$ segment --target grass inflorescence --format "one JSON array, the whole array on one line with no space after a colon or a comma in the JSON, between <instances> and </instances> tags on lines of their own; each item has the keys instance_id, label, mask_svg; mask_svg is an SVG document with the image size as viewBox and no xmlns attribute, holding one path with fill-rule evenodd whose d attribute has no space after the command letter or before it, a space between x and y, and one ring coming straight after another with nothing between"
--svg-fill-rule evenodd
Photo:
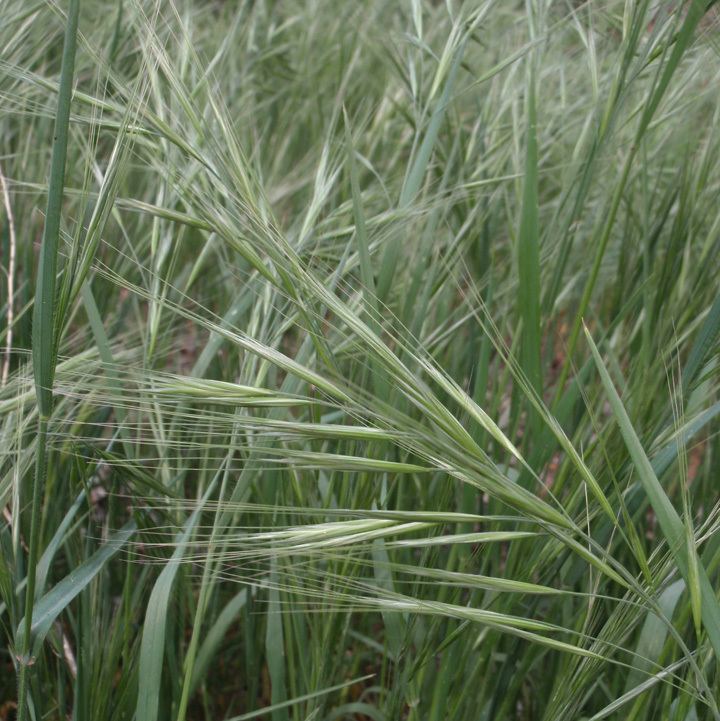
<instances>
[{"instance_id":1,"label":"grass inflorescence","mask_svg":"<svg viewBox=\"0 0 720 721\"><path fill-rule=\"evenodd\" d=\"M588 0L341 2L178 0L4 0L0 30L0 177L2 184L0 343L3 354L0 387L0 719L136 720L415 721L630 719L720 719L718 420L720 416L720 178L718 10L713 1Z\"/></svg>"}]
</instances>

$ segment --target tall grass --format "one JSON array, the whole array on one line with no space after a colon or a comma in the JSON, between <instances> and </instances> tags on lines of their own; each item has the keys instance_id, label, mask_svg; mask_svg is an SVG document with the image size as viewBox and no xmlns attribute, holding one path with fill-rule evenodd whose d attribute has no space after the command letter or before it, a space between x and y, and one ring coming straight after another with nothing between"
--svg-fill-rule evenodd
<instances>
[{"instance_id":1,"label":"tall grass","mask_svg":"<svg viewBox=\"0 0 720 721\"><path fill-rule=\"evenodd\" d=\"M0 345L9 349L7 379L0 387L0 622L3 634L0 717L132 720L252 719L293 720L718 719L720 508L717 503L720 327L719 260L718 17L714 2L589 1L368 2L83 0L70 2L5 0L0 28L0 163L5 184L2 241L3 288Z\"/></svg>"}]
</instances>

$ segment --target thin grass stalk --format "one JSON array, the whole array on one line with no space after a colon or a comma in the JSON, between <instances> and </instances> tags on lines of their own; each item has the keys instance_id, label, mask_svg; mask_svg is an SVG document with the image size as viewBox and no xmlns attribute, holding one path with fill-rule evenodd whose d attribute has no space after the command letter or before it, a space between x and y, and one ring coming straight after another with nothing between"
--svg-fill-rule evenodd
<instances>
[{"instance_id":1,"label":"thin grass stalk","mask_svg":"<svg viewBox=\"0 0 720 721\"><path fill-rule=\"evenodd\" d=\"M518 237L518 275L519 283L518 294L519 316L522 322L520 355L522 366L534 391L542 398L541 340L540 335L540 261L539 238L538 164L536 92L537 82L536 51L531 51L528 61L529 65L527 74L525 171L520 222ZM536 32L533 6L528 2L527 11L531 28L531 39L535 39ZM540 420L537 414L531 411L528 419L534 435L538 433Z\"/></svg>"},{"instance_id":2,"label":"thin grass stalk","mask_svg":"<svg viewBox=\"0 0 720 721\"><path fill-rule=\"evenodd\" d=\"M14 309L14 284L16 257L16 245L15 222L6 179L0 167L0 182L7 219L9 240L9 253L7 275L7 323L5 352L0 380L0 388L6 384L9 373L13 339Z\"/></svg>"},{"instance_id":3,"label":"thin grass stalk","mask_svg":"<svg viewBox=\"0 0 720 721\"><path fill-rule=\"evenodd\" d=\"M19 657L18 700L18 720L25 721L29 710L27 701L29 668L32 663L30 653L32 646L31 634L36 582L36 572L40 542L40 519L47 469L48 420L52 414L53 402L52 390L57 353L54 332L54 308L60 223L67 151L69 120L76 49L80 0L71 0L66 24L52 154L46 218L39 262L33 317L32 353L39 417L31 511L31 528L28 551L27 584L25 599L25 620Z\"/></svg>"},{"instance_id":4,"label":"thin grass stalk","mask_svg":"<svg viewBox=\"0 0 720 721\"><path fill-rule=\"evenodd\" d=\"M219 530L224 517L224 510L221 502L224 496L229 473L231 451L228 455L228 464L224 470L222 483L218 498L219 500L216 508L211 537L209 542L207 559L204 565L199 595L193 625L191 640L186 654L184 667L185 671L179 709L177 713L177 721L185 721L192 688L193 675L199 644L199 636L208 603L211 588L213 581L211 577L216 563L216 547L218 542Z\"/></svg>"}]
</instances>

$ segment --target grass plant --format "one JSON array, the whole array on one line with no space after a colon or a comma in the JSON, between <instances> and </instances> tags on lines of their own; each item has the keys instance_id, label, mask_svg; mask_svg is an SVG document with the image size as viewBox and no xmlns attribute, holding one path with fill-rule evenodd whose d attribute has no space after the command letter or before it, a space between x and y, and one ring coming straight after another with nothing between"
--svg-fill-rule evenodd
<instances>
[{"instance_id":1,"label":"grass plant","mask_svg":"<svg viewBox=\"0 0 720 721\"><path fill-rule=\"evenodd\" d=\"M0 346L4 351L0 406L0 719L97 721L343 721L720 720L720 506L718 502L720 387L720 112L717 2L633 0L362 0L2 0L0 29L0 178L2 182Z\"/></svg>"}]
</instances>

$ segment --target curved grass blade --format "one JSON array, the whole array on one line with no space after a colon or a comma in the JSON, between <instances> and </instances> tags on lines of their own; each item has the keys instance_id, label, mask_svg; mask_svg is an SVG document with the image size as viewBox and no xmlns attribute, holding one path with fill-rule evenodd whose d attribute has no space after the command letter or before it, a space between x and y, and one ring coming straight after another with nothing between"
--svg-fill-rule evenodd
<instances>
[{"instance_id":1,"label":"curved grass blade","mask_svg":"<svg viewBox=\"0 0 720 721\"><path fill-rule=\"evenodd\" d=\"M208 632L198 650L192 676L191 691L197 688L205 677L211 661L223 641L228 630L235 619L247 602L247 590L243 589L228 602L218 616L215 622Z\"/></svg>"},{"instance_id":2,"label":"curved grass blade","mask_svg":"<svg viewBox=\"0 0 720 721\"><path fill-rule=\"evenodd\" d=\"M147 606L140 650L139 669L139 682L136 711L136 721L157 721L162 677L167 615L167 611L175 578L186 549L188 541L194 531L204 505L217 482L217 475L211 483L197 506L175 538L175 550L160 574L154 586Z\"/></svg>"},{"instance_id":3,"label":"curved grass blade","mask_svg":"<svg viewBox=\"0 0 720 721\"><path fill-rule=\"evenodd\" d=\"M109 538L107 542L83 563L72 571L37 602L34 609L31 629L33 650L34 655L39 653L41 645L53 622L75 597L90 583L112 557L117 554L136 531L136 524L132 520ZM26 643L24 624L25 618L19 623L18 643Z\"/></svg>"},{"instance_id":4,"label":"curved grass blade","mask_svg":"<svg viewBox=\"0 0 720 721\"><path fill-rule=\"evenodd\" d=\"M712 305L699 331L689 355L682 374L682 382L683 394L687 393L701 368L706 357L720 331L720 295L718 295Z\"/></svg>"},{"instance_id":5,"label":"curved grass blade","mask_svg":"<svg viewBox=\"0 0 720 721\"><path fill-rule=\"evenodd\" d=\"M633 668L628 675L625 691L629 693L643 682L644 678L651 669L651 662L658 661L668 634L667 627L655 612L650 611L647 616L642 628L636 649L636 660ZM659 608L667 618L671 619L677 604L685 588L685 583L682 579L673 583L663 591L658 600Z\"/></svg>"},{"instance_id":6,"label":"curved grass blade","mask_svg":"<svg viewBox=\"0 0 720 721\"><path fill-rule=\"evenodd\" d=\"M232 717L229 721L249 721L256 718L265 717L269 714L273 714L277 711L284 710L297 704L320 697L362 682L374 677L374 673L349 680L339 684L292 699L242 715ZM357 706L364 706L362 703ZM332 717L337 719L337 716Z\"/></svg>"},{"instance_id":7,"label":"curved grass blade","mask_svg":"<svg viewBox=\"0 0 720 721\"><path fill-rule=\"evenodd\" d=\"M635 431L607 370L587 328L584 329L589 345L612 409L641 482L657 517L659 525L667 541L671 553L681 573L689 586L695 577L701 599L702 623L707 633L716 657L720 659L720 606L704 567L697 559L697 576L691 572L691 562L686 540L686 528L659 481Z\"/></svg>"},{"instance_id":8,"label":"curved grass blade","mask_svg":"<svg viewBox=\"0 0 720 721\"><path fill-rule=\"evenodd\" d=\"M588 721L599 721L611 715L635 698L649 690L672 675L685 661L681 660L646 679L628 690L623 695L616 699L592 716Z\"/></svg>"}]
</instances>

